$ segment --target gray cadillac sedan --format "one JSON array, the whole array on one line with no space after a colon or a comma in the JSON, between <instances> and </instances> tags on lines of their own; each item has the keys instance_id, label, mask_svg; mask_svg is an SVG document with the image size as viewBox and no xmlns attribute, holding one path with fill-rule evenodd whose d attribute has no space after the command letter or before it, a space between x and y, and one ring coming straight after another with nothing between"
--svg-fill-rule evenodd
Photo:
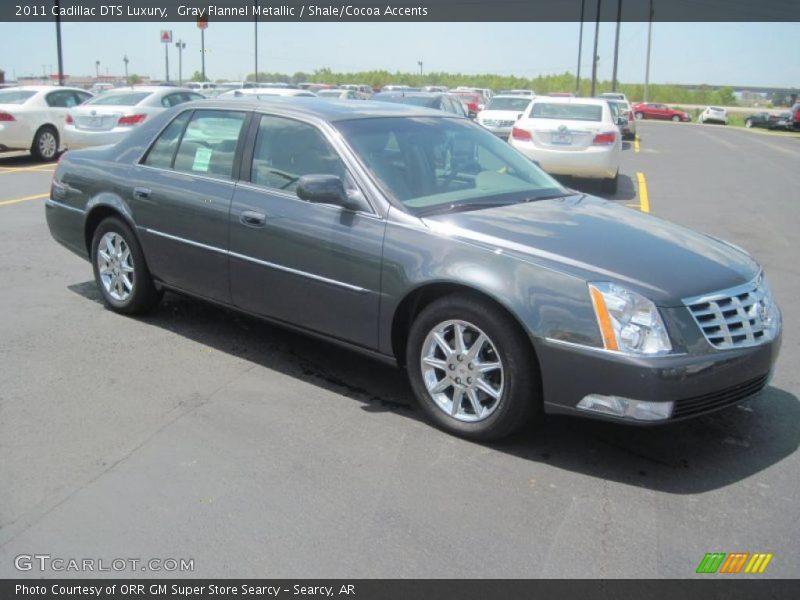
<instances>
[{"instance_id":1,"label":"gray cadillac sedan","mask_svg":"<svg viewBox=\"0 0 800 600\"><path fill-rule=\"evenodd\" d=\"M45 214L54 239L91 262L98 287L109 309L130 315L153 308L165 289L190 295L285 325L405 367L418 402L436 426L475 440L495 440L548 413L572 414L634 424L664 423L705 414L754 396L767 384L780 346L781 317L761 267L746 252L727 243L619 205L567 189L497 137L466 119L419 107L368 102L352 103L300 98L257 102L242 100L189 102L154 118L115 146L67 152L55 172Z\"/></svg>"}]
</instances>

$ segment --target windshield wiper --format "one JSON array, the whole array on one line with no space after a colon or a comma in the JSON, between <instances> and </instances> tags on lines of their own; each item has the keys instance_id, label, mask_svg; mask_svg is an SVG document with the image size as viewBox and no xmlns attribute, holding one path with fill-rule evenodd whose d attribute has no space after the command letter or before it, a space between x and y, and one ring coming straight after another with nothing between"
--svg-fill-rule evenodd
<instances>
[{"instance_id":1,"label":"windshield wiper","mask_svg":"<svg viewBox=\"0 0 800 600\"><path fill-rule=\"evenodd\" d=\"M418 212L417 216L421 217L430 216L436 214L452 212L461 212L506 206L519 203L521 201L505 201L501 202L475 202L455 203L433 206Z\"/></svg>"},{"instance_id":2,"label":"windshield wiper","mask_svg":"<svg viewBox=\"0 0 800 600\"><path fill-rule=\"evenodd\" d=\"M530 202L542 200L546 200L563 198L573 196L579 194L576 192L568 191L564 193L559 193L549 194L537 196L531 196L524 199L523 202Z\"/></svg>"}]
</instances>

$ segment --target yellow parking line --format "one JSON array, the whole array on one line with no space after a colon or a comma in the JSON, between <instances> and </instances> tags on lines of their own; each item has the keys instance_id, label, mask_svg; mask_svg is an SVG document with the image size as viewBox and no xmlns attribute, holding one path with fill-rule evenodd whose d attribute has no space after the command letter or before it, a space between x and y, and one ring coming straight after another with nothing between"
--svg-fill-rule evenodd
<instances>
[{"instance_id":1,"label":"yellow parking line","mask_svg":"<svg viewBox=\"0 0 800 600\"><path fill-rule=\"evenodd\" d=\"M0 206L2 206L14 204L49 197L49 192L45 193L34 195L8 200L0 201Z\"/></svg>"},{"instance_id":2,"label":"yellow parking line","mask_svg":"<svg viewBox=\"0 0 800 600\"><path fill-rule=\"evenodd\" d=\"M635 134L634 141L634 152L637 153L640 151L640 144L638 134Z\"/></svg>"},{"instance_id":3,"label":"yellow parking line","mask_svg":"<svg viewBox=\"0 0 800 600\"><path fill-rule=\"evenodd\" d=\"M0 174L6 174L16 172L37 171L35 172L46 171L52 171L56 169L56 165L49 165L42 165L26 167L6 168L0 169Z\"/></svg>"},{"instance_id":4,"label":"yellow parking line","mask_svg":"<svg viewBox=\"0 0 800 600\"><path fill-rule=\"evenodd\" d=\"M637 172L637 178L639 191L640 203L640 208L642 212L649 213L650 209L648 191L646 180L644 174L641 172Z\"/></svg>"}]
</instances>

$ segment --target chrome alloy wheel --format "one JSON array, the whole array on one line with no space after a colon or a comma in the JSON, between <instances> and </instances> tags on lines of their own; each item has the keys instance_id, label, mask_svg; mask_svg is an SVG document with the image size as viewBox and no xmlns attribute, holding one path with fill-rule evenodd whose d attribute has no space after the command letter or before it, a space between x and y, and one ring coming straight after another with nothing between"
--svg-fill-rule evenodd
<instances>
[{"instance_id":1,"label":"chrome alloy wheel","mask_svg":"<svg viewBox=\"0 0 800 600\"><path fill-rule=\"evenodd\" d=\"M49 159L54 157L57 151L57 143L55 135L51 131L47 130L42 132L39 137L38 144L38 148L41 155L45 158Z\"/></svg>"},{"instance_id":2,"label":"chrome alloy wheel","mask_svg":"<svg viewBox=\"0 0 800 600\"><path fill-rule=\"evenodd\" d=\"M437 406L448 415L462 422L477 422L485 419L495 411L502 397L504 382L504 369L494 344L484 332L474 325L463 320L448 320L437 325L428 334L421 348L421 372L426 389Z\"/></svg>"},{"instance_id":3,"label":"chrome alloy wheel","mask_svg":"<svg viewBox=\"0 0 800 600\"><path fill-rule=\"evenodd\" d=\"M110 231L101 238L97 251L97 265L102 284L107 294L113 299L119 302L124 302L129 298L133 290L134 282L134 267L132 255L129 246L122 236L115 232Z\"/></svg>"}]
</instances>

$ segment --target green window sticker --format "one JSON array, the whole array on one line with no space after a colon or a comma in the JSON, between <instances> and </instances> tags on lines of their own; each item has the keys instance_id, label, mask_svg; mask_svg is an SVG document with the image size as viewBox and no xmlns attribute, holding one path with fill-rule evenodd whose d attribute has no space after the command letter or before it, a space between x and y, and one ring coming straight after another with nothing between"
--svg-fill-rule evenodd
<instances>
[{"instance_id":1,"label":"green window sticker","mask_svg":"<svg viewBox=\"0 0 800 600\"><path fill-rule=\"evenodd\" d=\"M192 171L208 172L210 160L212 155L212 151L210 148L200 147L196 151L192 167Z\"/></svg>"}]
</instances>

